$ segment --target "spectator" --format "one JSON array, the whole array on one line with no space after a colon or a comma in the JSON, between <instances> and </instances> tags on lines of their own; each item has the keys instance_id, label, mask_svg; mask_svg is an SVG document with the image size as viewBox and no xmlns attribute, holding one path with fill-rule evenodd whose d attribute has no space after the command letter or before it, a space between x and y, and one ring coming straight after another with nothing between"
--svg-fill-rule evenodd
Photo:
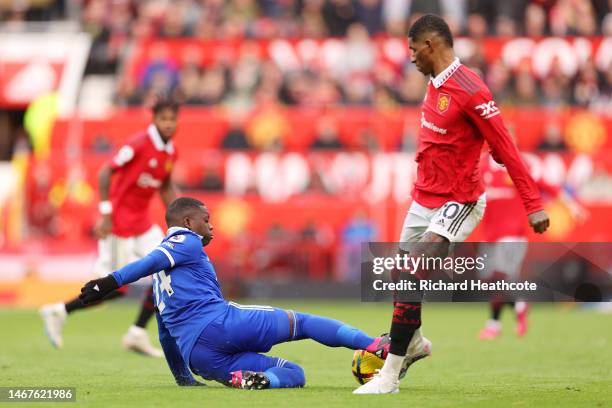
<instances>
[{"instance_id":1,"label":"spectator","mask_svg":"<svg viewBox=\"0 0 612 408\"><path fill-rule=\"evenodd\" d=\"M343 143L339 140L338 135L337 125L334 118L330 117L324 117L319 120L317 127L317 134L315 139L311 145L310 148L314 150L338 150L344 148Z\"/></svg>"},{"instance_id":2,"label":"spectator","mask_svg":"<svg viewBox=\"0 0 612 408\"><path fill-rule=\"evenodd\" d=\"M375 35L382 31L383 31L382 10L382 0L359 0L355 2L357 20L362 23L370 35Z\"/></svg>"},{"instance_id":3,"label":"spectator","mask_svg":"<svg viewBox=\"0 0 612 408\"><path fill-rule=\"evenodd\" d=\"M199 92L199 86L201 79L200 69L196 66L188 65L183 67L181 71L180 70L178 85L175 91L175 100L176 100L183 105L193 105L202 104L203 102Z\"/></svg>"},{"instance_id":4,"label":"spectator","mask_svg":"<svg viewBox=\"0 0 612 408\"><path fill-rule=\"evenodd\" d=\"M576 78L571 97L571 103L584 107L589 106L590 102L597 99L600 85L597 71L593 62L588 60L578 73Z\"/></svg>"},{"instance_id":5,"label":"spectator","mask_svg":"<svg viewBox=\"0 0 612 408\"><path fill-rule=\"evenodd\" d=\"M225 79L225 74L222 67L218 66L214 66L206 70L201 79L199 87L199 99L203 105L214 105L220 103L223 99L227 90Z\"/></svg>"},{"instance_id":6,"label":"spectator","mask_svg":"<svg viewBox=\"0 0 612 408\"><path fill-rule=\"evenodd\" d=\"M228 150L247 150L252 148L247 139L247 136L243 128L244 123L244 119L242 114L238 112L229 112L228 117L230 122L228 130L224 136L222 142L222 148Z\"/></svg>"},{"instance_id":7,"label":"spectator","mask_svg":"<svg viewBox=\"0 0 612 408\"><path fill-rule=\"evenodd\" d=\"M537 105L539 102L537 83L535 78L530 71L529 67L523 66L519 70L515 77L515 94L514 103L521 105Z\"/></svg>"},{"instance_id":8,"label":"spectator","mask_svg":"<svg viewBox=\"0 0 612 408\"><path fill-rule=\"evenodd\" d=\"M422 74L412 67L411 67L406 70L406 74L399 85L398 92L398 101L404 104L417 106L417 105L421 104L427 85L427 81Z\"/></svg>"},{"instance_id":9,"label":"spectator","mask_svg":"<svg viewBox=\"0 0 612 408\"><path fill-rule=\"evenodd\" d=\"M564 140L561 132L561 128L559 124L555 122L551 122L547 124L543 140L540 143L537 147L537 150L543 152L563 152L567 150L567 146Z\"/></svg>"},{"instance_id":10,"label":"spectator","mask_svg":"<svg viewBox=\"0 0 612 408\"><path fill-rule=\"evenodd\" d=\"M91 149L93 153L100 154L106 154L110 153L113 149L113 145L105 134L97 133L91 145Z\"/></svg>"},{"instance_id":11,"label":"spectator","mask_svg":"<svg viewBox=\"0 0 612 408\"><path fill-rule=\"evenodd\" d=\"M365 242L371 242L376 239L377 232L375 226L372 221L368 219L363 211L359 210L353 216L347 223L340 234L341 238L341 242L338 254L337 265L338 263L336 278L341 281L348 282L359 282L360 278L361 265L361 245Z\"/></svg>"},{"instance_id":12,"label":"spectator","mask_svg":"<svg viewBox=\"0 0 612 408\"><path fill-rule=\"evenodd\" d=\"M497 101L501 103L511 98L511 88L510 84L511 80L511 73L507 66L501 61L496 61L490 65L487 74L486 80L492 93Z\"/></svg>"},{"instance_id":13,"label":"spectator","mask_svg":"<svg viewBox=\"0 0 612 408\"><path fill-rule=\"evenodd\" d=\"M541 37L545 35L546 31L546 14L544 9L540 5L531 3L533 4L529 4L525 10L525 14L524 31L526 36L533 37Z\"/></svg>"},{"instance_id":14,"label":"spectator","mask_svg":"<svg viewBox=\"0 0 612 408\"><path fill-rule=\"evenodd\" d=\"M351 0L327 0L322 9L322 14L327 27L328 34L332 36L345 36L347 33L348 27L357 20L357 16L355 8Z\"/></svg>"},{"instance_id":15,"label":"spectator","mask_svg":"<svg viewBox=\"0 0 612 408\"><path fill-rule=\"evenodd\" d=\"M219 192L223 191L224 187L221 168L222 162L218 159L214 159L210 160L210 156L207 156L207 159L204 164L203 175L198 185L198 189L202 191L215 192Z\"/></svg>"}]
</instances>

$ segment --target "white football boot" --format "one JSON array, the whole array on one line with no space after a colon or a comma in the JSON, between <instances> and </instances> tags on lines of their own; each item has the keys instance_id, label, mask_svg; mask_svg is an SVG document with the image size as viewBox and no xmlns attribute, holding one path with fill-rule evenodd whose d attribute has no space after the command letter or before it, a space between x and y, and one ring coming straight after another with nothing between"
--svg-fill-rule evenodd
<instances>
[{"instance_id":1,"label":"white football boot","mask_svg":"<svg viewBox=\"0 0 612 408\"><path fill-rule=\"evenodd\" d=\"M399 392L399 380L405 376L408 369L412 364L421 359L431 355L432 345L431 341L422 336L420 329L414 333L409 345L406 356L401 361L395 360L399 357L391 354L387 355L387 360L382 370L373 377L370 381L353 391L353 394L393 394Z\"/></svg>"},{"instance_id":2,"label":"white football boot","mask_svg":"<svg viewBox=\"0 0 612 408\"><path fill-rule=\"evenodd\" d=\"M373 376L371 380L361 386L353 391L353 394L392 394L399 393L399 380L395 376L391 375L386 375L380 371Z\"/></svg>"},{"instance_id":3,"label":"white football boot","mask_svg":"<svg viewBox=\"0 0 612 408\"><path fill-rule=\"evenodd\" d=\"M432 342L423 336L419 328L414 334L408 347L406 356L403 362L401 370L399 375L399 379L404 378L410 366L414 363L432 354Z\"/></svg>"},{"instance_id":4,"label":"white football boot","mask_svg":"<svg viewBox=\"0 0 612 408\"><path fill-rule=\"evenodd\" d=\"M64 303L57 303L55 304L45 305L39 309L39 313L43 321L45 332L49 340L54 347L59 348L63 346L62 330L67 316L67 314Z\"/></svg>"},{"instance_id":5,"label":"white football boot","mask_svg":"<svg viewBox=\"0 0 612 408\"><path fill-rule=\"evenodd\" d=\"M163 357L164 355L163 351L152 346L147 332L143 328L133 325L124 336L122 340L122 344L125 349L149 356L159 358Z\"/></svg>"}]
</instances>

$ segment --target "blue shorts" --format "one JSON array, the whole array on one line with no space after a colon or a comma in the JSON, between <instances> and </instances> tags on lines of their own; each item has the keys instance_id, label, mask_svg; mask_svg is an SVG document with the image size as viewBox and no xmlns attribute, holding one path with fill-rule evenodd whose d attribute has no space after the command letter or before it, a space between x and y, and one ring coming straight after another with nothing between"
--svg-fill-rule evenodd
<instances>
[{"instance_id":1,"label":"blue shorts","mask_svg":"<svg viewBox=\"0 0 612 408\"><path fill-rule=\"evenodd\" d=\"M268 306L242 305L230 302L227 311L209 324L200 335L190 355L190 365L193 372L205 378L225 382L231 380L231 371L246 370L261 372L265 371L269 368L283 365L285 360L279 358L261 355L257 353L269 352L272 346L290 340L290 323L289 314L293 312Z\"/></svg>"}]
</instances>

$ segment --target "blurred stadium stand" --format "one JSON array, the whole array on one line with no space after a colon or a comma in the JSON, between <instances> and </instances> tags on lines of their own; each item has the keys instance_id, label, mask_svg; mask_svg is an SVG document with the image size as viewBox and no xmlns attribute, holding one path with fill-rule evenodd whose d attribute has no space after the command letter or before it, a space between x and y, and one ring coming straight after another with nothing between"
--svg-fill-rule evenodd
<instances>
[{"instance_id":1,"label":"blurred stadium stand","mask_svg":"<svg viewBox=\"0 0 612 408\"><path fill-rule=\"evenodd\" d=\"M200 197L210 205L217 233L210 251L224 281L235 281L255 278L357 281L361 241L395 241L408 203L414 172L413 154L419 122L418 110L427 82L411 65L404 33L413 20L427 11L444 15L456 36L455 50L465 64L477 70L490 86L521 149L526 152L535 176L554 184L569 184L589 210L592 218L579 226L558 203L548 202L554 229L540 240L610 241L612 216L612 0L359 0L200 0L150 0L0 1L0 157L8 162L0 168L0 258L11 270L0 274L0 280L9 282L32 276L48 281L81 281L88 276L95 245L91 230L97 216L96 170L129 135L143 128L150 119L147 108L157 94L171 95L184 104L176 140L180 156L174 176L184 193ZM161 203L153 209L161 224Z\"/></svg>"}]
</instances>

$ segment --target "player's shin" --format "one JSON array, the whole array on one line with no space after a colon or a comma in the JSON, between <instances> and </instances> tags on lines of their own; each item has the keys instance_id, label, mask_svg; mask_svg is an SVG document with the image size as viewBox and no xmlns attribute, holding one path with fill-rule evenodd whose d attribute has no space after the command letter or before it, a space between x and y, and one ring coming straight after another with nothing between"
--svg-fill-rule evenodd
<instances>
[{"instance_id":1,"label":"player's shin","mask_svg":"<svg viewBox=\"0 0 612 408\"><path fill-rule=\"evenodd\" d=\"M395 380L399 377L406 354L410 343L413 338L415 333L421 327L421 303L413 302L406 303L402 302L394 302L394 310L390 333L390 344L389 353L381 371L381 375L390 377Z\"/></svg>"},{"instance_id":2,"label":"player's shin","mask_svg":"<svg viewBox=\"0 0 612 408\"><path fill-rule=\"evenodd\" d=\"M376 339L368 335L362 331L344 323L336 320L320 316L296 312L291 316L294 320L295 331L289 340L311 339L330 347L346 347L352 349L366 349L376 343Z\"/></svg>"},{"instance_id":3,"label":"player's shin","mask_svg":"<svg viewBox=\"0 0 612 408\"><path fill-rule=\"evenodd\" d=\"M148 322L154 314L155 312L153 301L153 289L151 285L147 291L143 299L141 306L140 312L134 326L145 328Z\"/></svg>"}]
</instances>

